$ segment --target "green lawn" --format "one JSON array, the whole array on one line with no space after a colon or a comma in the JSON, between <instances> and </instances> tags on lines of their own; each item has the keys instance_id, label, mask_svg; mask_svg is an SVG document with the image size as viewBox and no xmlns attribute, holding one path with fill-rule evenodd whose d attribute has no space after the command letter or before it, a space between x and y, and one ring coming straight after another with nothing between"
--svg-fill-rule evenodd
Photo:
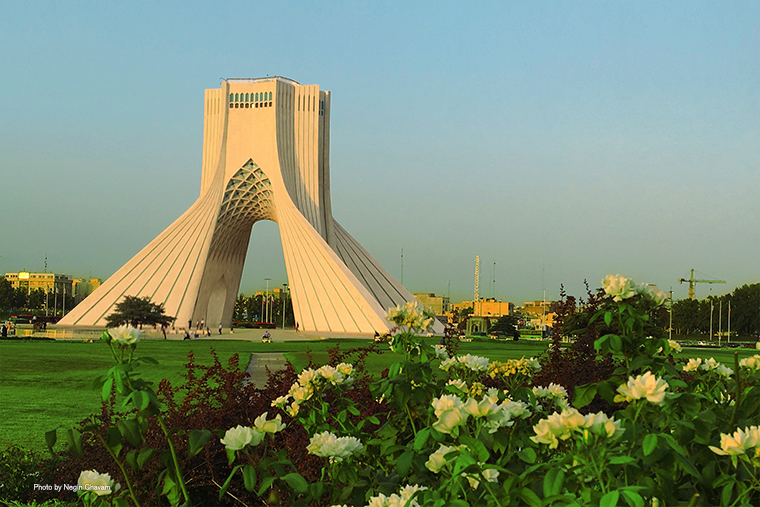
<instances>
[{"instance_id":1,"label":"green lawn","mask_svg":"<svg viewBox=\"0 0 760 507\"><path fill-rule=\"evenodd\" d=\"M40 450L45 448L44 433L57 426L68 428L100 409L100 396L90 386L93 378L104 373L113 363L109 348L102 342L87 343L72 341L0 341L0 444L13 443ZM156 383L164 377L174 384L181 382L188 351L194 351L197 363L211 364L210 347L214 347L224 364L235 353L240 354L240 367L244 370L250 359L250 354L258 352L281 352L298 367L306 363L308 350L316 364L327 362L327 350L339 343L342 350L369 345L369 340L355 339L325 340L306 342L281 342L265 344L255 341L227 340L208 340L178 341L148 340L139 343L137 356L151 356L159 361L159 366L144 365L140 367L141 376ZM486 356L493 360L538 356L545 350L547 343L522 340L517 342L484 340L460 343L459 353ZM681 357L711 357L732 367L733 363L733 350L686 349ZM369 371L376 375L400 357L388 351L381 355L370 355L367 362ZM739 358L751 355L757 351L742 349Z\"/></svg>"}]
</instances>

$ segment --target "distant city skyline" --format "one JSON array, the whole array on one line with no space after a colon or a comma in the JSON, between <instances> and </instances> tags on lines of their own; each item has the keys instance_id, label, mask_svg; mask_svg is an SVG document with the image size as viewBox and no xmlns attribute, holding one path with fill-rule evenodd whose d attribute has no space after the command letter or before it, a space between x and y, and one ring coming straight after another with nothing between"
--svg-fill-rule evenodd
<instances>
[{"instance_id":1,"label":"distant city skyline","mask_svg":"<svg viewBox=\"0 0 760 507\"><path fill-rule=\"evenodd\" d=\"M687 298L688 286L677 282L693 268L701 278L727 280L725 285L696 285L696 298L727 293L740 286L760 282L760 44L760 3L740 2L597 3L593 2L484 2L473 6L455 2L360 4L290 2L259 6L245 2L128 3L124 4L32 2L7 4L0 20L0 43L4 49L0 92L0 272L43 271L46 254L49 272L106 279L190 206L199 194L204 89L218 87L221 77L286 76L304 84L319 84L332 92L331 191L335 218L396 278L401 279L401 248L404 252L403 283L413 293L432 292L459 301L472 298L475 255L481 258L481 295L491 297L489 272L496 261L495 298L516 303L557 297L561 283L570 295L584 296L584 278L594 290L605 275L617 273ZM277 224L265 222L255 225L240 290L247 294L286 282Z\"/></svg>"}]
</instances>

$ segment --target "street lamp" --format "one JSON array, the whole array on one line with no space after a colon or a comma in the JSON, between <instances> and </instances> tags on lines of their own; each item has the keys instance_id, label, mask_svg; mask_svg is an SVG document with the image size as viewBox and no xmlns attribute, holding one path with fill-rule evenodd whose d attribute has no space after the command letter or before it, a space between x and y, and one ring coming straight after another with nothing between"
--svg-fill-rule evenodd
<instances>
[{"instance_id":1,"label":"street lamp","mask_svg":"<svg viewBox=\"0 0 760 507\"><path fill-rule=\"evenodd\" d=\"M282 328L285 329L285 321L286 299L286 292L288 286L286 282L284 285L283 283L282 304Z\"/></svg>"},{"instance_id":2,"label":"street lamp","mask_svg":"<svg viewBox=\"0 0 760 507\"><path fill-rule=\"evenodd\" d=\"M270 282L271 278L265 278L266 282L266 292L265 297L266 305L265 310L266 308L266 321L268 324L269 320L269 311L268 290L269 280Z\"/></svg>"}]
</instances>

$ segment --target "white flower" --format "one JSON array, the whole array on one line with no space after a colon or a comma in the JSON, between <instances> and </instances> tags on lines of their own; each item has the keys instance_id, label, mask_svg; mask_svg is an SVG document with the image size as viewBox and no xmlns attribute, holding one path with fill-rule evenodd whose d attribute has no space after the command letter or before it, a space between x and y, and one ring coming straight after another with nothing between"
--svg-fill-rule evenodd
<instances>
[{"instance_id":1,"label":"white flower","mask_svg":"<svg viewBox=\"0 0 760 507\"><path fill-rule=\"evenodd\" d=\"M453 447L440 444L438 449L434 453L430 454L429 458L425 465L431 472L437 473L445 466L449 463L445 459L446 455L456 450L459 450L462 446Z\"/></svg>"},{"instance_id":2,"label":"white flower","mask_svg":"<svg viewBox=\"0 0 760 507\"><path fill-rule=\"evenodd\" d=\"M262 433L275 433L282 430L286 427L282 422L281 415L277 414L276 418L270 420L266 420L267 414L269 413L265 412L255 419L254 423L254 427Z\"/></svg>"},{"instance_id":3,"label":"white flower","mask_svg":"<svg viewBox=\"0 0 760 507\"><path fill-rule=\"evenodd\" d=\"M309 368L302 371L298 376L298 384L305 387L310 386L312 382L316 379L318 375L316 371L310 368Z\"/></svg>"},{"instance_id":4,"label":"white flower","mask_svg":"<svg viewBox=\"0 0 760 507\"><path fill-rule=\"evenodd\" d=\"M502 403L502 407L509 413L511 418L525 418L530 417L531 413L527 404L521 401L506 400Z\"/></svg>"},{"instance_id":5,"label":"white flower","mask_svg":"<svg viewBox=\"0 0 760 507\"><path fill-rule=\"evenodd\" d=\"M443 395L439 398L433 399L432 404L438 419L432 426L438 431L444 433L451 433L454 428L464 424L469 416L460 398L453 395Z\"/></svg>"},{"instance_id":6,"label":"white flower","mask_svg":"<svg viewBox=\"0 0 760 507\"><path fill-rule=\"evenodd\" d=\"M731 376L734 373L732 369L725 366L721 364L715 370L716 372L722 376L727 377Z\"/></svg>"},{"instance_id":7,"label":"white flower","mask_svg":"<svg viewBox=\"0 0 760 507\"><path fill-rule=\"evenodd\" d=\"M668 340L669 345L672 350L676 353L680 353L681 351L681 345L677 342L673 340Z\"/></svg>"},{"instance_id":8,"label":"white flower","mask_svg":"<svg viewBox=\"0 0 760 507\"><path fill-rule=\"evenodd\" d=\"M140 331L130 325L125 324L116 328L109 328L108 332L113 341L120 343L118 344L130 345L134 344L141 339L142 336Z\"/></svg>"},{"instance_id":9,"label":"white flower","mask_svg":"<svg viewBox=\"0 0 760 507\"><path fill-rule=\"evenodd\" d=\"M443 360L439 366L439 368L445 371L449 371L449 370L452 366L456 365L458 361L456 357L452 358L451 358Z\"/></svg>"},{"instance_id":10,"label":"white flower","mask_svg":"<svg viewBox=\"0 0 760 507\"><path fill-rule=\"evenodd\" d=\"M636 291L647 299L655 303L656 306L659 306L669 299L670 295L669 293L664 291L660 291L658 287L654 285L645 284L641 284L636 286Z\"/></svg>"},{"instance_id":11,"label":"white flower","mask_svg":"<svg viewBox=\"0 0 760 507\"><path fill-rule=\"evenodd\" d=\"M624 430L620 425L620 422L615 420L614 418L610 418L601 411L595 414L591 413L586 415L585 418L586 421L584 425L585 427L590 429L597 434L606 436L610 438L621 436Z\"/></svg>"},{"instance_id":12,"label":"white flower","mask_svg":"<svg viewBox=\"0 0 760 507\"><path fill-rule=\"evenodd\" d=\"M447 382L447 386L452 386L456 389L461 393L465 393L469 392L469 390L466 382L460 379L452 379Z\"/></svg>"},{"instance_id":13,"label":"white flower","mask_svg":"<svg viewBox=\"0 0 760 507\"><path fill-rule=\"evenodd\" d=\"M634 283L630 280L618 274L619 275L607 275L602 282L605 291L608 295L613 296L613 300L617 302L633 297L636 293L636 288Z\"/></svg>"},{"instance_id":14,"label":"white flower","mask_svg":"<svg viewBox=\"0 0 760 507\"><path fill-rule=\"evenodd\" d=\"M319 368L317 372L320 376L333 385L342 384L345 378L344 374L335 368L328 365L326 365Z\"/></svg>"},{"instance_id":15,"label":"white flower","mask_svg":"<svg viewBox=\"0 0 760 507\"><path fill-rule=\"evenodd\" d=\"M756 355L746 358L742 359L739 364L741 368L742 367L756 370L760 370L760 355Z\"/></svg>"},{"instance_id":16,"label":"white flower","mask_svg":"<svg viewBox=\"0 0 760 507\"><path fill-rule=\"evenodd\" d=\"M720 364L714 358L710 358L710 359L704 361L704 363L699 366L699 369L706 371L717 369Z\"/></svg>"},{"instance_id":17,"label":"white flower","mask_svg":"<svg viewBox=\"0 0 760 507\"><path fill-rule=\"evenodd\" d=\"M667 382L663 379L655 377L651 372L646 372L645 374L629 378L627 385L622 385L618 387L618 395L615 396L614 401L631 401L637 399L645 398L652 403L659 404L663 402L665 397L666 391L669 386Z\"/></svg>"},{"instance_id":18,"label":"white flower","mask_svg":"<svg viewBox=\"0 0 760 507\"><path fill-rule=\"evenodd\" d=\"M336 366L337 371L347 377L351 375L353 372L353 365L348 363L341 363Z\"/></svg>"},{"instance_id":19,"label":"white flower","mask_svg":"<svg viewBox=\"0 0 760 507\"><path fill-rule=\"evenodd\" d=\"M760 341L757 341L756 344L756 349L760 350Z\"/></svg>"},{"instance_id":20,"label":"white flower","mask_svg":"<svg viewBox=\"0 0 760 507\"><path fill-rule=\"evenodd\" d=\"M487 482L498 482L499 471L495 469L486 469L481 472L483 476ZM466 474L465 477L467 478L470 485L473 489L477 489L480 483L478 475L472 474Z\"/></svg>"},{"instance_id":21,"label":"white flower","mask_svg":"<svg viewBox=\"0 0 760 507\"><path fill-rule=\"evenodd\" d=\"M310 443L307 447L309 453L324 457L328 457L333 461L339 462L346 458L359 453L363 450L364 446L357 438L349 436L347 437L338 437L334 434L326 431L315 435L310 439Z\"/></svg>"},{"instance_id":22,"label":"white flower","mask_svg":"<svg viewBox=\"0 0 760 507\"><path fill-rule=\"evenodd\" d=\"M683 368L683 371L695 371L699 368L702 363L702 359L700 358L691 358L688 362Z\"/></svg>"},{"instance_id":23,"label":"white flower","mask_svg":"<svg viewBox=\"0 0 760 507\"><path fill-rule=\"evenodd\" d=\"M427 489L426 487L416 485L412 486L406 486L402 487L398 494L394 494L387 496L380 494L378 496L370 498L370 499L366 507L419 507L420 505L417 501L412 499L412 497L417 491L421 491Z\"/></svg>"},{"instance_id":24,"label":"white flower","mask_svg":"<svg viewBox=\"0 0 760 507\"><path fill-rule=\"evenodd\" d=\"M446 348L444 345L436 344L435 347L435 353L437 358L444 360L449 359L449 356Z\"/></svg>"},{"instance_id":25,"label":"white flower","mask_svg":"<svg viewBox=\"0 0 760 507\"><path fill-rule=\"evenodd\" d=\"M487 397L485 397L480 401L473 398L468 398L466 402L464 402L464 408L468 413L474 417L486 417L496 412L500 407Z\"/></svg>"},{"instance_id":26,"label":"white flower","mask_svg":"<svg viewBox=\"0 0 760 507\"><path fill-rule=\"evenodd\" d=\"M114 486L114 481L111 479L110 474L101 474L94 470L81 471L77 483L81 490L86 491L94 491L99 496L108 495L119 490L121 485L117 483Z\"/></svg>"},{"instance_id":27,"label":"white flower","mask_svg":"<svg viewBox=\"0 0 760 507\"><path fill-rule=\"evenodd\" d=\"M532 357L526 360L529 366L533 371L533 372L537 372L541 370L541 364L536 358Z\"/></svg>"},{"instance_id":28,"label":"white flower","mask_svg":"<svg viewBox=\"0 0 760 507\"><path fill-rule=\"evenodd\" d=\"M548 387L542 387L538 386L533 388L533 392L536 397L557 398L567 398L567 393L566 389L562 386L554 383L550 383Z\"/></svg>"},{"instance_id":29,"label":"white flower","mask_svg":"<svg viewBox=\"0 0 760 507\"><path fill-rule=\"evenodd\" d=\"M227 449L234 450L240 450L248 445L255 446L259 444L265 433L257 428L246 427L239 425L226 431L224 438L221 439L221 443L224 444Z\"/></svg>"},{"instance_id":30,"label":"white flower","mask_svg":"<svg viewBox=\"0 0 760 507\"><path fill-rule=\"evenodd\" d=\"M721 448L719 449L713 446L708 446L714 453L722 455L735 455L744 454L749 448L756 447L760 444L760 427L756 426L744 428L744 430L738 429L733 435L721 434Z\"/></svg>"},{"instance_id":31,"label":"white flower","mask_svg":"<svg viewBox=\"0 0 760 507\"><path fill-rule=\"evenodd\" d=\"M474 371L484 371L488 369L489 359L485 357L475 356L468 354L465 356L458 356L458 361L466 366L470 369Z\"/></svg>"}]
</instances>

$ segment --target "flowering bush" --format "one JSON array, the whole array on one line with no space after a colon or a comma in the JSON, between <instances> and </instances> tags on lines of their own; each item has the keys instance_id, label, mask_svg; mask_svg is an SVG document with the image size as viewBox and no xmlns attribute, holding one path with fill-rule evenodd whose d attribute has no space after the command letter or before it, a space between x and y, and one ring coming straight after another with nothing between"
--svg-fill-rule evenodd
<instances>
[{"instance_id":1,"label":"flowering bush","mask_svg":"<svg viewBox=\"0 0 760 507\"><path fill-rule=\"evenodd\" d=\"M228 477L223 484L217 484L220 502L229 500L227 492L236 487L269 504L337 506L531 506L756 505L760 499L760 354L726 366L714 360L676 360L677 345L647 333L648 317L665 303L664 293L616 275L604 279L605 297L591 321L603 322L605 331L583 352L602 365L593 381L582 385L564 383L547 357L498 362L468 354L456 354L452 346L433 346L415 333L424 333L432 321L417 304L390 309L387 317L401 328L389 344L403 356L376 380L360 375L361 362L347 362L341 354L331 354L330 364L290 372L253 415L224 426L198 430L187 439L188 453L225 446L227 469L215 459L214 477ZM161 417L161 406L153 402L148 388L141 388L129 368L128 388L118 391L116 376L108 388L155 409L137 412ZM110 339L115 358L130 364L136 341ZM117 448L131 434L117 425L118 433L108 428L105 433L117 464L121 458ZM160 488L172 488L183 474L182 466L157 471ZM134 456L148 460L153 451L141 451L136 439ZM175 505L185 500L181 495L165 495ZM286 444L284 438L301 437L299 446ZM166 463L172 463L171 453L163 452ZM239 403L251 402L248 391ZM135 500L122 494L119 501ZM605 409L595 408L600 399ZM562 358L559 350L548 352Z\"/></svg>"}]
</instances>

